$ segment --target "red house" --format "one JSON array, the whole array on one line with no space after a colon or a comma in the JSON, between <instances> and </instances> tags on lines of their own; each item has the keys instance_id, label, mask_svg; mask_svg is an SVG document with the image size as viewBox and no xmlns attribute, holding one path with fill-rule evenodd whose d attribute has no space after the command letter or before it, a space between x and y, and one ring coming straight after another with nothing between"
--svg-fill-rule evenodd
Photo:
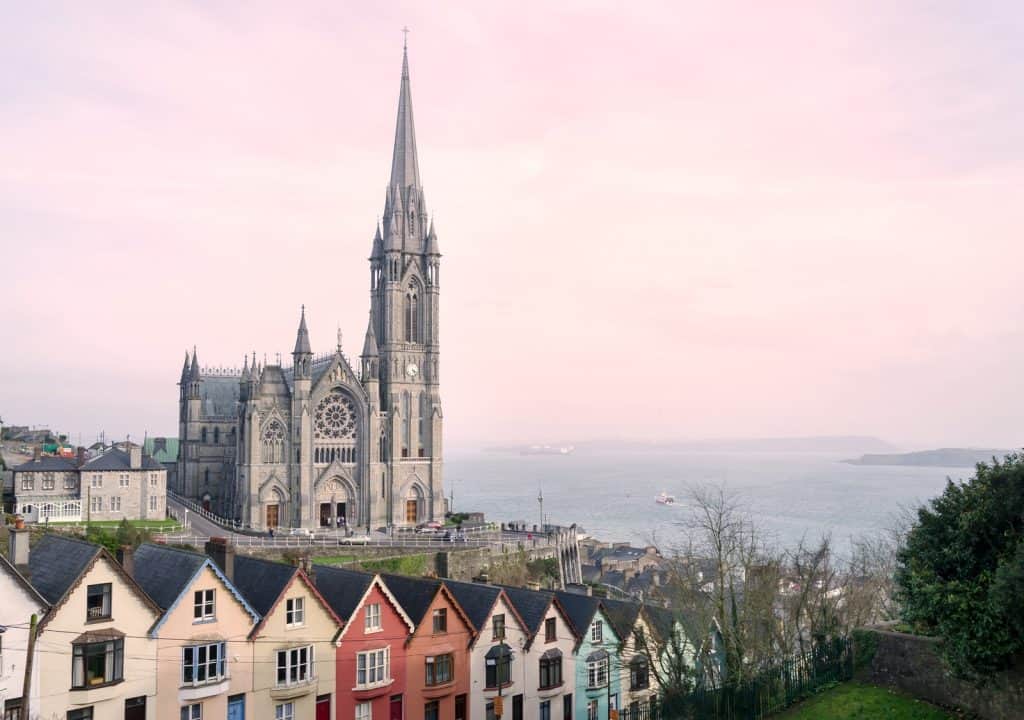
<instances>
[{"instance_id":1,"label":"red house","mask_svg":"<svg viewBox=\"0 0 1024 720\"><path fill-rule=\"evenodd\" d=\"M406 668L407 640L415 625L377 575L335 568L318 567L315 572L316 588L343 622L336 659L336 716L338 720L400 720L420 716L406 711Z\"/></svg>"},{"instance_id":2,"label":"red house","mask_svg":"<svg viewBox=\"0 0 1024 720\"><path fill-rule=\"evenodd\" d=\"M415 625L415 630L408 638L406 652L406 720L469 720L470 666L470 646L475 634L471 622L448 588L439 580L386 575L383 580Z\"/></svg>"}]
</instances>

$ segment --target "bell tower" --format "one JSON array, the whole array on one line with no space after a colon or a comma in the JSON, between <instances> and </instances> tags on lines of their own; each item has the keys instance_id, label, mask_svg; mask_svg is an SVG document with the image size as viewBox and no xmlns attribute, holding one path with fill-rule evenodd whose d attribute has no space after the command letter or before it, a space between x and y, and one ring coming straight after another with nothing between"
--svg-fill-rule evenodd
<instances>
[{"instance_id":1,"label":"bell tower","mask_svg":"<svg viewBox=\"0 0 1024 720\"><path fill-rule=\"evenodd\" d=\"M380 358L376 380L384 429L382 444L389 490L386 510L389 524L407 525L444 518L444 496L442 480L439 326L439 301L440 255L436 232L427 214L425 197L420 179L413 116L407 47L404 47L399 100L390 179L386 192L382 227L376 230L370 259L371 279L371 325Z\"/></svg>"}]
</instances>

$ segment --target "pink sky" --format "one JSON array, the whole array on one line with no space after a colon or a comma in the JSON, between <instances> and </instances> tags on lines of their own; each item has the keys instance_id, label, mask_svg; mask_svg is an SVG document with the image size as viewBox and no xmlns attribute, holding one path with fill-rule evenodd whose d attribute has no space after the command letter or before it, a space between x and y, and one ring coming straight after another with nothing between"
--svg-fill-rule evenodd
<instances>
[{"instance_id":1,"label":"pink sky","mask_svg":"<svg viewBox=\"0 0 1024 720\"><path fill-rule=\"evenodd\" d=\"M197 344L203 364L239 365L245 352L288 353L304 302L315 351L331 349L340 322L348 354L358 355L368 308L368 255L390 168L404 23L410 25L410 62L421 173L442 250L442 386L449 448L499 440L874 434L904 445L1020 445L1024 426L1022 248L1024 222L1024 11L1018 3L831 3L399 3L163 3L22 3L7 8L0 30L0 249L4 351L0 357L0 414L8 423L49 425L77 435L176 434L176 382L185 348Z\"/></svg>"}]
</instances>

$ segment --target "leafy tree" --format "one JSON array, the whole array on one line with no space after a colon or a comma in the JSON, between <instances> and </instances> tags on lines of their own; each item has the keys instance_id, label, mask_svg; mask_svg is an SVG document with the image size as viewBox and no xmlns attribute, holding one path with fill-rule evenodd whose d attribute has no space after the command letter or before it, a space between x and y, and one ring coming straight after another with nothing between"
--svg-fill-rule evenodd
<instances>
[{"instance_id":1,"label":"leafy tree","mask_svg":"<svg viewBox=\"0 0 1024 720\"><path fill-rule=\"evenodd\" d=\"M975 476L965 483L948 482L943 494L918 511L917 520L898 556L897 591L905 619L919 629L943 637L942 651L952 670L961 676L981 676L1010 666L1015 654L1024 651L1024 456L1016 454L988 465L978 464Z\"/></svg>"}]
</instances>

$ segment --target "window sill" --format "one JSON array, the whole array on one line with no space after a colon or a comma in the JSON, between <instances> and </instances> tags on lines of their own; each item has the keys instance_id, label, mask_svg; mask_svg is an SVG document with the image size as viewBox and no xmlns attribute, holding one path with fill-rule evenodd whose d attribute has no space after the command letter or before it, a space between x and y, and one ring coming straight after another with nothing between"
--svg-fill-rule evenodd
<instances>
[{"instance_id":1,"label":"window sill","mask_svg":"<svg viewBox=\"0 0 1024 720\"><path fill-rule=\"evenodd\" d=\"M93 685L77 687L72 687L70 692L82 692L101 689L113 686L123 682L123 678Z\"/></svg>"},{"instance_id":2,"label":"window sill","mask_svg":"<svg viewBox=\"0 0 1024 720\"><path fill-rule=\"evenodd\" d=\"M271 688L270 693L271 698L277 700L285 700L299 697L309 693L317 686L317 677L314 676L302 681L298 681L288 684L278 685Z\"/></svg>"},{"instance_id":3,"label":"window sill","mask_svg":"<svg viewBox=\"0 0 1024 720\"><path fill-rule=\"evenodd\" d=\"M185 684L180 687L178 693L179 702L187 703L221 694L228 690L230 683L230 676L226 676L201 683Z\"/></svg>"},{"instance_id":4,"label":"window sill","mask_svg":"<svg viewBox=\"0 0 1024 720\"><path fill-rule=\"evenodd\" d=\"M374 628L364 629L364 635L368 635L380 633L384 630L383 626Z\"/></svg>"},{"instance_id":5,"label":"window sill","mask_svg":"<svg viewBox=\"0 0 1024 720\"><path fill-rule=\"evenodd\" d=\"M113 622L112 616L106 616L102 617L88 618L85 622L86 625L96 624L108 622Z\"/></svg>"},{"instance_id":6,"label":"window sill","mask_svg":"<svg viewBox=\"0 0 1024 720\"><path fill-rule=\"evenodd\" d=\"M360 701L370 700L382 695L386 694L394 683L394 679L392 678L382 682L372 684L358 685L352 688L353 697L357 702Z\"/></svg>"},{"instance_id":7,"label":"window sill","mask_svg":"<svg viewBox=\"0 0 1024 720\"><path fill-rule=\"evenodd\" d=\"M499 688L498 686L487 686L484 688L484 692L498 692ZM508 681L500 685L500 689L504 690L512 686L515 683L512 681Z\"/></svg>"},{"instance_id":8,"label":"window sill","mask_svg":"<svg viewBox=\"0 0 1024 720\"><path fill-rule=\"evenodd\" d=\"M194 619L192 625L210 624L216 622L216 617L210 617L206 618Z\"/></svg>"},{"instance_id":9,"label":"window sill","mask_svg":"<svg viewBox=\"0 0 1024 720\"><path fill-rule=\"evenodd\" d=\"M454 690L455 684L455 680L453 679L446 682L434 685L426 685L423 690L423 696L428 699L436 699L448 695Z\"/></svg>"}]
</instances>

